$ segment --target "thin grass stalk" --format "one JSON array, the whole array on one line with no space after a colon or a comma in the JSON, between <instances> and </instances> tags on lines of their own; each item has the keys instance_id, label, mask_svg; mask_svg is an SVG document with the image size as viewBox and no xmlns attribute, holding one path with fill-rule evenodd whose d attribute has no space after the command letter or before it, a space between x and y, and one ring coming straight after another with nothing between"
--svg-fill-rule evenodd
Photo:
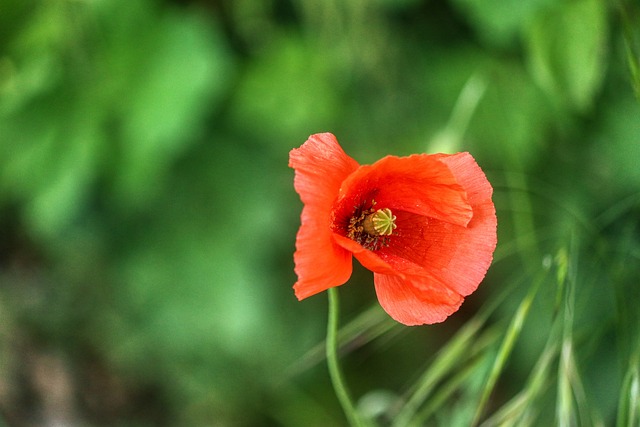
<instances>
[{"instance_id":1,"label":"thin grass stalk","mask_svg":"<svg viewBox=\"0 0 640 427\"><path fill-rule=\"evenodd\" d=\"M625 375L621 389L619 403L617 412L616 427L634 427L640 425L640 365L639 361L640 350L630 359L629 367Z\"/></svg>"},{"instance_id":2,"label":"thin grass stalk","mask_svg":"<svg viewBox=\"0 0 640 427\"><path fill-rule=\"evenodd\" d=\"M539 289L541 284L546 276L541 276L533 285L525 297L520 304L508 328L504 339L498 352L498 354L493 365L482 393L471 425L477 425L483 415L485 407L499 377L512 351L516 341L520 334L524 323L528 315L532 303Z\"/></svg>"},{"instance_id":3,"label":"thin grass stalk","mask_svg":"<svg viewBox=\"0 0 640 427\"><path fill-rule=\"evenodd\" d=\"M575 233L571 235L571 247L569 252L561 250L565 257L558 257L558 289L564 289L562 347L558 370L558 386L556 412L557 426L571 426L575 425L588 426L602 426L603 423L594 406L589 404L576 361L573 332L575 305L575 294L577 283L577 256L579 252L577 248L577 239Z\"/></svg>"},{"instance_id":4,"label":"thin grass stalk","mask_svg":"<svg viewBox=\"0 0 640 427\"><path fill-rule=\"evenodd\" d=\"M530 376L524 389L508 402L504 405L489 418L482 423L480 427L490 427L506 425L513 426L518 425L519 427L524 420L531 417L533 403L542 392L550 383L549 379L550 367L558 352L558 346L554 343L555 339L550 337L545 348L538 360Z\"/></svg>"},{"instance_id":5,"label":"thin grass stalk","mask_svg":"<svg viewBox=\"0 0 640 427\"><path fill-rule=\"evenodd\" d=\"M436 358L417 383L418 385L415 391L407 401L398 415L394 419L393 426L398 427L403 427L408 425L419 408L433 390L434 386L445 376L447 375L465 353L471 341L475 335L480 329L484 322L482 319L473 318L454 336L438 354Z\"/></svg>"},{"instance_id":6,"label":"thin grass stalk","mask_svg":"<svg viewBox=\"0 0 640 427\"><path fill-rule=\"evenodd\" d=\"M432 392L433 387L456 366L467 360L460 357L467 348L466 345L485 323L491 313L495 310L511 291L511 289L506 289L495 298L461 328L451 340L439 351L435 361L430 364L416 384L414 391L401 411L396 417L393 425L399 427L403 427L409 423L411 418Z\"/></svg>"},{"instance_id":7,"label":"thin grass stalk","mask_svg":"<svg viewBox=\"0 0 640 427\"><path fill-rule=\"evenodd\" d=\"M575 352L572 352L570 356L570 376L572 388L578 410L579 419L581 420L579 425L585 426L587 425L591 425L595 427L604 427L605 425L602 418L596 409L596 406L590 405L587 396L584 385L578 372L577 365L575 361Z\"/></svg>"},{"instance_id":8,"label":"thin grass stalk","mask_svg":"<svg viewBox=\"0 0 640 427\"><path fill-rule=\"evenodd\" d=\"M570 377L571 351L571 340L564 340L562 346L561 355L559 359L558 380L558 385L556 409L556 425L559 427L569 427L576 424L576 417L574 411Z\"/></svg>"},{"instance_id":9,"label":"thin grass stalk","mask_svg":"<svg viewBox=\"0 0 640 427\"><path fill-rule=\"evenodd\" d=\"M625 43L625 48L632 86L638 100L640 100L640 49L636 42L634 34L634 29L638 25L633 23L629 12L626 6L621 2L618 3L623 30L623 35Z\"/></svg>"},{"instance_id":10,"label":"thin grass stalk","mask_svg":"<svg viewBox=\"0 0 640 427\"><path fill-rule=\"evenodd\" d=\"M338 350L351 346L356 340L359 345L365 345L388 332L399 325L385 313L378 304L374 304L368 309L361 313L349 322L338 331ZM326 341L323 340L308 351L293 365L288 369L284 378L287 380L311 368L324 361L326 357Z\"/></svg>"},{"instance_id":11,"label":"thin grass stalk","mask_svg":"<svg viewBox=\"0 0 640 427\"><path fill-rule=\"evenodd\" d=\"M568 259L576 254L573 250L571 255L562 257L562 262L558 262L558 288L565 290L564 294L562 334L562 344L558 367L558 381L556 409L556 424L560 427L569 427L575 425L577 421L573 403L572 383L571 376L573 359L572 354L574 306L575 297L574 293L575 279L575 263ZM566 251L562 250L558 252L566 255Z\"/></svg>"},{"instance_id":12,"label":"thin grass stalk","mask_svg":"<svg viewBox=\"0 0 640 427\"><path fill-rule=\"evenodd\" d=\"M427 420L441 408L445 405L447 401L456 391L460 390L461 386L473 375L475 371L481 364L482 358L477 358L462 370L457 373L437 391L424 407L413 417L408 425L410 427L416 427L423 426Z\"/></svg>"},{"instance_id":13,"label":"thin grass stalk","mask_svg":"<svg viewBox=\"0 0 640 427\"><path fill-rule=\"evenodd\" d=\"M479 73L475 73L466 82L460 93L445 127L434 136L428 143L427 151L436 152L453 152L460 151L460 146L466 132L469 124L475 113L477 108L487 89L487 82Z\"/></svg>"},{"instance_id":14,"label":"thin grass stalk","mask_svg":"<svg viewBox=\"0 0 640 427\"><path fill-rule=\"evenodd\" d=\"M508 195L510 204L517 248L517 252L522 258L523 265L527 267L532 264L528 261L532 259L540 259L540 250L536 238L526 239L522 236L535 236L535 229L532 211L533 213L533 209L531 199L529 195L530 190L524 175L519 173L506 173L505 176L507 184L509 188L523 188L524 192L509 191ZM515 154L514 159L519 158Z\"/></svg>"},{"instance_id":15,"label":"thin grass stalk","mask_svg":"<svg viewBox=\"0 0 640 427\"><path fill-rule=\"evenodd\" d=\"M504 289L458 331L454 337L439 351L435 361L429 365L417 382L411 395L401 410L394 419L393 427L405 427L432 391L432 387L452 369L465 360L459 360L459 356L466 348L464 345L476 334L485 323L488 318L512 291L510 287Z\"/></svg>"},{"instance_id":16,"label":"thin grass stalk","mask_svg":"<svg viewBox=\"0 0 640 427\"><path fill-rule=\"evenodd\" d=\"M447 399L455 392L460 390L461 385L475 373L482 363L487 354L487 349L496 342L499 335L496 328L485 331L469 353L469 361L465 362L466 366L457 372L433 393L433 397L429 399L423 408L414 416L409 425L417 427L423 425L429 418L433 414L446 403Z\"/></svg>"}]
</instances>

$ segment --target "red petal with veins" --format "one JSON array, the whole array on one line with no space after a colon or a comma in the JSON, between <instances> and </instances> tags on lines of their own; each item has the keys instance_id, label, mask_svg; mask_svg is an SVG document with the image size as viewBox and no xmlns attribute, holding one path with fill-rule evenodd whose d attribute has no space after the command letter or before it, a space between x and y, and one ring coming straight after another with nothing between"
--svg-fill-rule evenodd
<instances>
[{"instance_id":1,"label":"red petal with veins","mask_svg":"<svg viewBox=\"0 0 640 427\"><path fill-rule=\"evenodd\" d=\"M458 237L456 254L444 268L432 270L432 274L452 286L452 288L465 297L475 291L485 275L492 261L497 242L497 221L495 207L491 199L493 190L484 173L469 153L459 153L451 156L439 155L439 159L448 166L467 193L468 199L473 209L473 217L464 230L459 230L455 233Z\"/></svg>"},{"instance_id":2,"label":"red petal with veins","mask_svg":"<svg viewBox=\"0 0 640 427\"><path fill-rule=\"evenodd\" d=\"M364 267L374 272L388 274L396 274L398 271L384 261L373 251L368 250L355 241L347 237L342 236L334 232L333 238L336 243L353 254Z\"/></svg>"},{"instance_id":3,"label":"red petal with veins","mask_svg":"<svg viewBox=\"0 0 640 427\"><path fill-rule=\"evenodd\" d=\"M395 320L408 326L437 323L445 320L448 316L457 311L463 300L461 296L441 286L428 287L420 283L420 278L403 279L396 275L374 274L374 281L377 295L382 308Z\"/></svg>"},{"instance_id":4,"label":"red petal with veins","mask_svg":"<svg viewBox=\"0 0 640 427\"><path fill-rule=\"evenodd\" d=\"M344 152L333 135L327 133L313 135L298 149L290 150L289 166L295 169L294 186L304 205L301 217L301 225L296 238L296 251L294 255L295 269L298 279L294 286L296 297L300 300L335 286L343 285L349 278L352 271L352 254L335 243L331 236L331 210L342 183L346 177L359 167L358 163Z\"/></svg>"},{"instance_id":5,"label":"red petal with veins","mask_svg":"<svg viewBox=\"0 0 640 427\"><path fill-rule=\"evenodd\" d=\"M484 174L469 153L460 153L452 156L438 155L438 159L448 166L465 191L473 211L473 216L466 227L406 212L397 212L397 229L388 246L376 252L381 261L392 267L397 273L419 279L411 280L411 292L399 284L397 279L376 277L376 289L381 303L393 318L411 317L407 313L414 313L422 300L425 312L433 311L437 303L432 296L437 292L452 292L462 297L472 293L484 277L490 265L497 242L495 209L491 200L492 188ZM446 301L438 314L448 312L455 304ZM408 304L411 300L411 310L400 309L401 304ZM412 300L407 295L417 297Z\"/></svg>"},{"instance_id":6,"label":"red petal with veins","mask_svg":"<svg viewBox=\"0 0 640 427\"><path fill-rule=\"evenodd\" d=\"M369 166L362 166L345 180L340 189L340 197L336 206L336 218L352 215L353 206L372 199L376 201L376 208L389 208L393 211L405 211L439 219L446 222L466 226L473 214L472 209L467 200L467 196L463 188L457 181L450 168L433 155L414 155L407 157L388 156Z\"/></svg>"}]
</instances>

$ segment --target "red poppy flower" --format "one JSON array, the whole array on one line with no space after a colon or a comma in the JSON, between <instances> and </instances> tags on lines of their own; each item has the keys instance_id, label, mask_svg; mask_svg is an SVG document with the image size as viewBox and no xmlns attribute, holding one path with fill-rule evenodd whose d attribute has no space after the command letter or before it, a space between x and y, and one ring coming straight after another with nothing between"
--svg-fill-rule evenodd
<instances>
[{"instance_id":1,"label":"red poppy flower","mask_svg":"<svg viewBox=\"0 0 640 427\"><path fill-rule=\"evenodd\" d=\"M495 208L491 199L492 189L483 172L469 153L427 155L421 154L404 157L388 156L370 165L360 165L344 152L332 133L313 134L301 147L290 152L289 166L295 169L294 186L304 205L296 241L295 269L298 279L294 286L295 294L299 300L345 283L352 273L352 256L356 257L362 265L374 272L375 289L380 303L390 316L406 325L432 324L443 321L458 309L464 298L476 289L490 265L497 241Z\"/></svg>"}]
</instances>

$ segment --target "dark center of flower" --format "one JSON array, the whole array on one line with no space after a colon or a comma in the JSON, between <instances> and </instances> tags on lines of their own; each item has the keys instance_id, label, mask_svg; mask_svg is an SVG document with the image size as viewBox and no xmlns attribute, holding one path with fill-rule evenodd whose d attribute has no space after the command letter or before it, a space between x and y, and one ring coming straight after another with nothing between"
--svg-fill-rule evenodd
<instances>
[{"instance_id":1,"label":"dark center of flower","mask_svg":"<svg viewBox=\"0 0 640 427\"><path fill-rule=\"evenodd\" d=\"M389 238L397 226L395 223L396 217L389 208L379 209L374 208L376 202L372 201L371 207L367 209L362 209L359 214L355 213L350 219L347 228L347 237L359 243L365 248L369 250L376 250L389 244Z\"/></svg>"}]
</instances>

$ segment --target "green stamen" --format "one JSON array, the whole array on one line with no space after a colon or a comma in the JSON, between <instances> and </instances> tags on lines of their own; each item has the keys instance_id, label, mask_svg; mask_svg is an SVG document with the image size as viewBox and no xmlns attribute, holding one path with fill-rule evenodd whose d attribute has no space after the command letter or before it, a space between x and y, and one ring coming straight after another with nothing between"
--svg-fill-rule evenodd
<instances>
[{"instance_id":1,"label":"green stamen","mask_svg":"<svg viewBox=\"0 0 640 427\"><path fill-rule=\"evenodd\" d=\"M366 216L363 223L364 231L370 235L379 235L383 236L392 234L397 225L395 224L396 216L392 214L391 210L388 207L383 209L380 209L373 213Z\"/></svg>"}]
</instances>

